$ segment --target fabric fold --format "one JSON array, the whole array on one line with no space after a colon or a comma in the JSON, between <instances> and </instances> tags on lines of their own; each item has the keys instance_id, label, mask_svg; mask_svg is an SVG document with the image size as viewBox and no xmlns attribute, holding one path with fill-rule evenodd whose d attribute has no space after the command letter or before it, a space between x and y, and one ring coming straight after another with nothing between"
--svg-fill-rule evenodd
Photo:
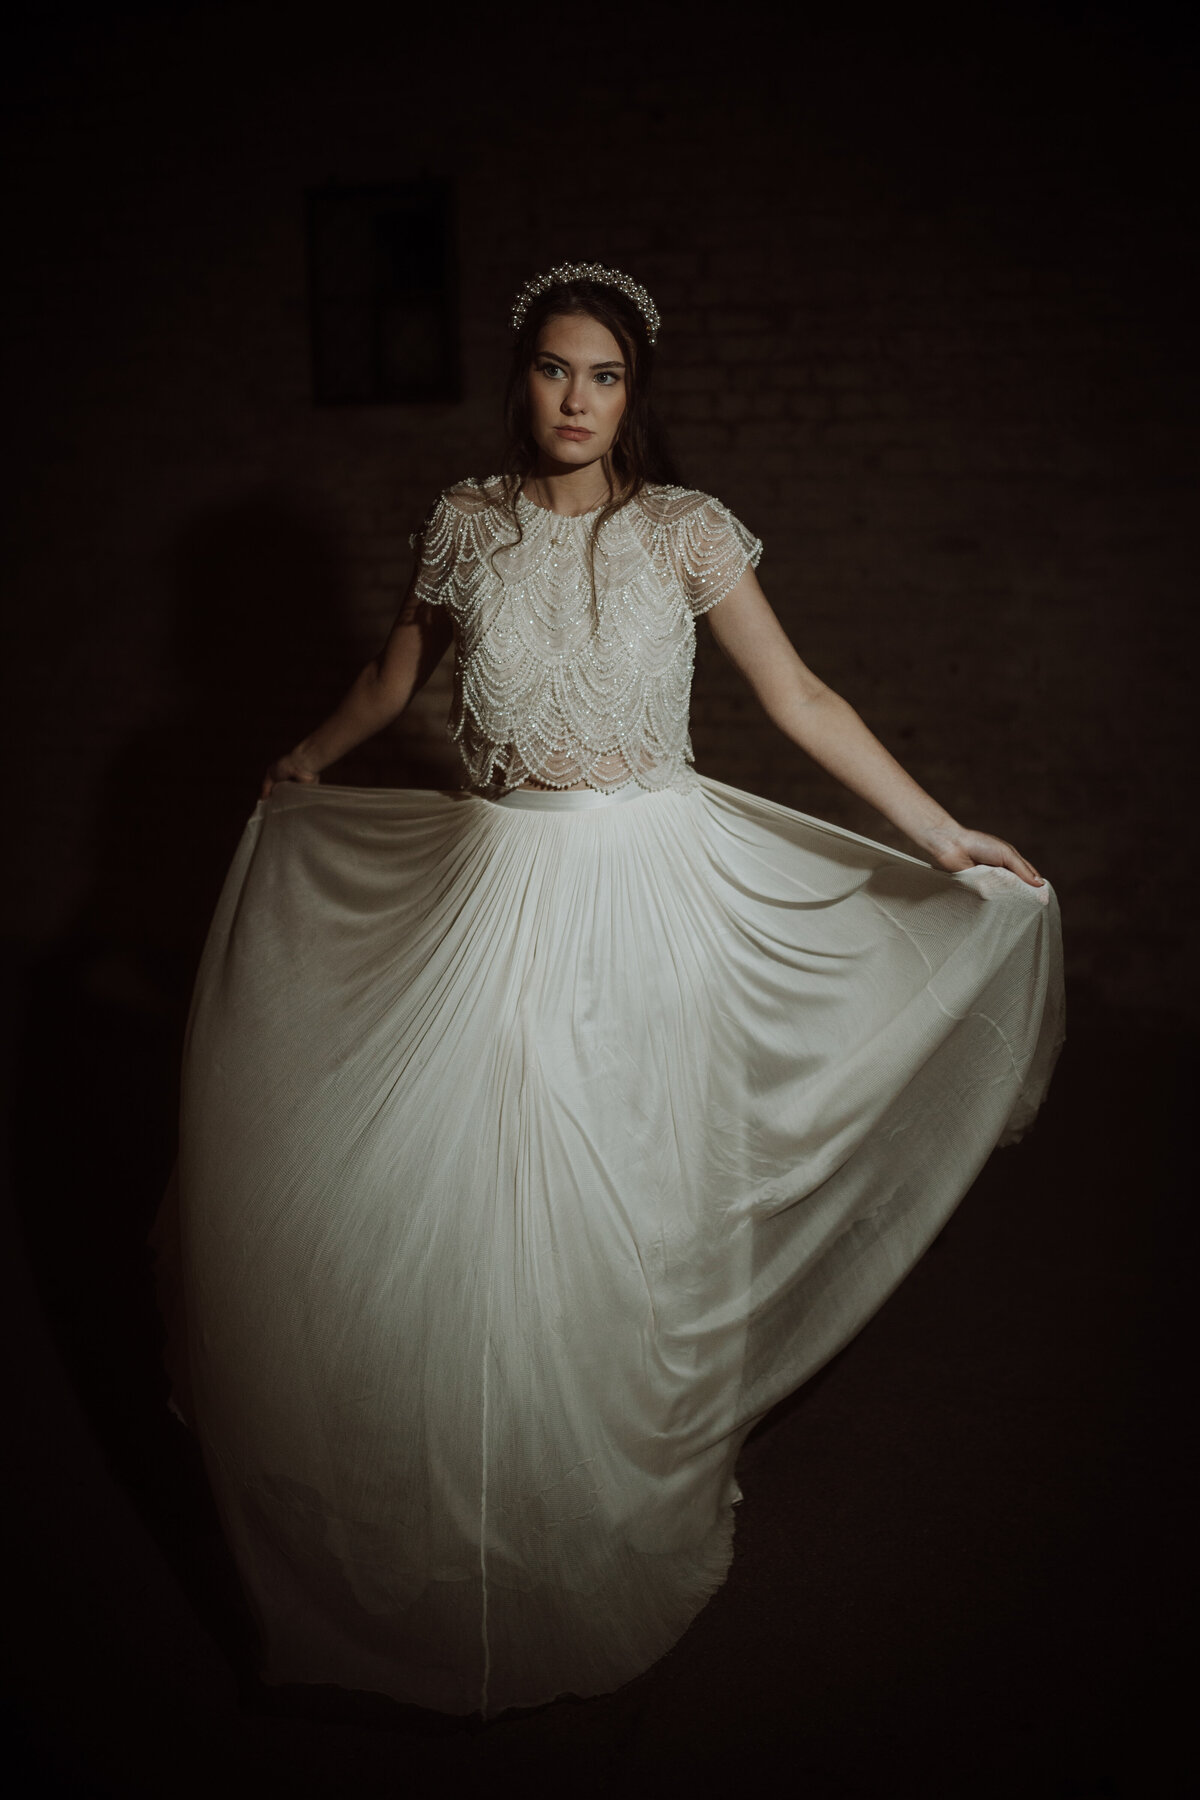
<instances>
[{"instance_id":1,"label":"fabric fold","mask_svg":"<svg viewBox=\"0 0 1200 1800\"><path fill-rule=\"evenodd\" d=\"M183 1342L177 1378L263 1638L267 1681L335 1681L457 1715L609 1691L664 1655L724 1578L732 1552L736 1456L751 1425L841 1348L885 1300L946 1221L995 1145L1029 1128L1063 1038L1060 930L1054 893L980 869L956 875L702 776L689 790L507 795L281 786L255 810L229 874L202 960L186 1042L179 1175L155 1232Z\"/></svg>"}]
</instances>

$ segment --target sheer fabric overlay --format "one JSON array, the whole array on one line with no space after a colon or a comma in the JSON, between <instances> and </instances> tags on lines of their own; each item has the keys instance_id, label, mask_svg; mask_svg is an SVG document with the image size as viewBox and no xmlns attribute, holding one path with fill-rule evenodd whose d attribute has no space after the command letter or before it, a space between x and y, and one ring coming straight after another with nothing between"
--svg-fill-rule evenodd
<instances>
[{"instance_id":1,"label":"sheer fabric overlay","mask_svg":"<svg viewBox=\"0 0 1200 1800\"><path fill-rule=\"evenodd\" d=\"M841 1348L897 1286L952 1212L994 1146L1020 1136L1041 1104L1062 1036L1061 948L1055 895L991 868L955 875L697 774L691 786L621 795L522 792L514 797L284 785L254 811L230 870L200 968L185 1054L179 1177L156 1228L160 1257L175 1270L175 1401L197 1431L228 1537L262 1628L267 1682L340 1683L457 1715L610 1691L662 1657L725 1577L732 1550L736 1456L751 1425Z\"/></svg>"},{"instance_id":2,"label":"sheer fabric overlay","mask_svg":"<svg viewBox=\"0 0 1200 1800\"><path fill-rule=\"evenodd\" d=\"M595 548L595 596L588 556L599 508L577 517L555 514L518 494L521 542L501 505L502 483L495 477L450 488L439 499L427 524L413 598L449 609L457 646L449 728L463 755L471 788L495 795L532 778L548 788L587 785L606 791L633 781L648 789L687 788L695 781L688 714L695 655L694 619L724 598L749 566L757 565L763 546L721 502L701 492L655 483L606 521Z\"/></svg>"}]
</instances>

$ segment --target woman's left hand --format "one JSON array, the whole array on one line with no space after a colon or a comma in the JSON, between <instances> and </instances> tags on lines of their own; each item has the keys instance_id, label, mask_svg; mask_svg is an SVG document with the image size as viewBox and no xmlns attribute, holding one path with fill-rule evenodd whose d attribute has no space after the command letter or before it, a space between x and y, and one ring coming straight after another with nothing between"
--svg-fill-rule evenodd
<instances>
[{"instance_id":1,"label":"woman's left hand","mask_svg":"<svg viewBox=\"0 0 1200 1800\"><path fill-rule=\"evenodd\" d=\"M1046 884L1034 867L1009 843L989 834L957 826L930 832L923 846L934 865L951 872L958 872L977 865L989 865L1009 869L1030 885L1041 886Z\"/></svg>"}]
</instances>

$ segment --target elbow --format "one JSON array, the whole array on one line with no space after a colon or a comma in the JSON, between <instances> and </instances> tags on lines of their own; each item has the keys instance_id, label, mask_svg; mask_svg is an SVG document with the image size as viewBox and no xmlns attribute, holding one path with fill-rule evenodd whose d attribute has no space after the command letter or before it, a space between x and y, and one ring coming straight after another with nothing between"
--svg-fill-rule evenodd
<instances>
[{"instance_id":1,"label":"elbow","mask_svg":"<svg viewBox=\"0 0 1200 1800\"><path fill-rule=\"evenodd\" d=\"M776 706L766 708L773 723L791 740L806 748L815 734L821 732L834 714L850 709L848 704L835 690L817 679L792 692Z\"/></svg>"},{"instance_id":2,"label":"elbow","mask_svg":"<svg viewBox=\"0 0 1200 1800\"><path fill-rule=\"evenodd\" d=\"M802 713L808 709L819 705L825 707L847 705L842 696L818 677L809 676L797 688L789 698L788 711L795 713Z\"/></svg>"}]
</instances>

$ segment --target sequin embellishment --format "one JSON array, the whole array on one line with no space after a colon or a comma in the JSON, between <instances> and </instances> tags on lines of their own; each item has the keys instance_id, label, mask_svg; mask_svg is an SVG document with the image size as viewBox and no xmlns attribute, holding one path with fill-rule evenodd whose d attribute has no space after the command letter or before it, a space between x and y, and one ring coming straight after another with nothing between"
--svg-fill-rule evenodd
<instances>
[{"instance_id":1,"label":"sequin embellishment","mask_svg":"<svg viewBox=\"0 0 1200 1800\"><path fill-rule=\"evenodd\" d=\"M587 554L598 508L577 517L556 514L518 496L523 541L516 545L510 517L502 508L500 479L459 483L441 495L429 519L413 598L447 607L455 627L455 667L449 727L467 766L470 786L483 793L504 792L531 779L555 789L584 784L605 792L635 781L647 789L694 786L688 716L695 655L695 618L719 602L761 555L762 545L719 501L699 491L653 484L608 520L596 548L596 606L592 599Z\"/></svg>"}]
</instances>

